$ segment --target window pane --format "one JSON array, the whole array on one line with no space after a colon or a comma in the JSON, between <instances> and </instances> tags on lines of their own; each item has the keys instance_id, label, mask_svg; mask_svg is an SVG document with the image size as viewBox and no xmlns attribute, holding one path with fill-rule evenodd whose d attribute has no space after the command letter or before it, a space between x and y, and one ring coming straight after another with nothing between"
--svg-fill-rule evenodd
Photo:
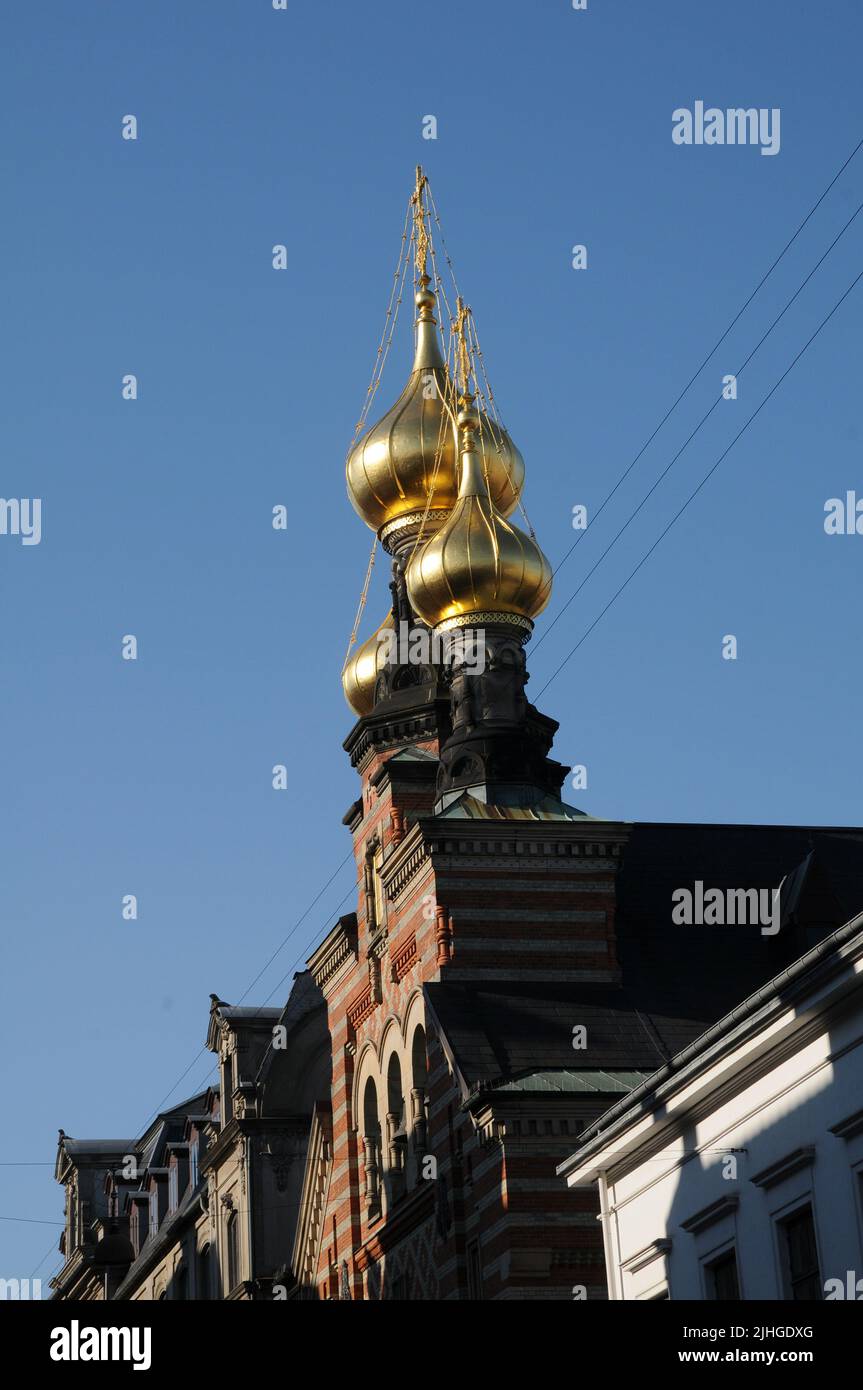
<instances>
[{"instance_id":1,"label":"window pane","mask_svg":"<svg viewBox=\"0 0 863 1390\"><path fill-rule=\"evenodd\" d=\"M712 1297L718 1301L739 1301L739 1290L736 1255L735 1251L730 1251L712 1264L709 1270L712 1288Z\"/></svg>"},{"instance_id":2,"label":"window pane","mask_svg":"<svg viewBox=\"0 0 863 1390\"><path fill-rule=\"evenodd\" d=\"M793 1301L816 1301L822 1298L821 1281L817 1255L812 1207L805 1207L783 1223L786 1248L787 1272Z\"/></svg>"}]
</instances>

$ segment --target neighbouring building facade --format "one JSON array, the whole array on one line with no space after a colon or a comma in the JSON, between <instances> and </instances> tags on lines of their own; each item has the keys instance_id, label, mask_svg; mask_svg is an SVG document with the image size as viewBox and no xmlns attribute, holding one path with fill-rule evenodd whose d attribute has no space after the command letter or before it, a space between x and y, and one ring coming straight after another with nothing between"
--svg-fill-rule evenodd
<instances>
[{"instance_id":1,"label":"neighbouring building facade","mask_svg":"<svg viewBox=\"0 0 863 1390\"><path fill-rule=\"evenodd\" d=\"M628 1096L608 1110L559 1169L574 1194L582 1197L587 1186L597 1189L602 1216L609 1295L613 1299L752 1300L863 1300L863 918L857 916L740 1004Z\"/></svg>"},{"instance_id":2,"label":"neighbouring building facade","mask_svg":"<svg viewBox=\"0 0 863 1390\"><path fill-rule=\"evenodd\" d=\"M467 310L459 299L447 357L435 317L444 288L436 270L425 179L419 174L412 202L416 316L414 364L400 398L382 418L359 433L346 461L349 499L392 559L391 607L379 629L353 651L343 670L344 691L357 719L343 745L357 774L358 794L345 816L360 885L357 907L330 926L281 1010L238 1008L212 997L207 1044L219 1060L220 1085L156 1119L135 1141L60 1140L56 1174L67 1193L66 1263L54 1283L57 1298L553 1299L606 1296L605 1260L594 1191L568 1192L556 1173L582 1131L753 990L863 907L863 830L632 824L592 817L560 797L567 769L550 755L557 723L528 702L525 647L551 592L551 569L531 529L514 524L526 473L522 456L495 416ZM768 936L755 925L676 925L670 916L675 889L697 882L782 893L782 929Z\"/></svg>"}]
</instances>

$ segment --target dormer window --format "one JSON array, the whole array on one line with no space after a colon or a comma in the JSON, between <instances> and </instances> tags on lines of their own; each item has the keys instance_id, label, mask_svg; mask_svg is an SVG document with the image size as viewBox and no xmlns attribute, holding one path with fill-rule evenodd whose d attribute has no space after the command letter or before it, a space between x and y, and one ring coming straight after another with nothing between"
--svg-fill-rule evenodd
<instances>
[{"instance_id":1,"label":"dormer window","mask_svg":"<svg viewBox=\"0 0 863 1390\"><path fill-rule=\"evenodd\" d=\"M168 1168L167 1174L168 1184L168 1210L173 1213L177 1210L187 1190L189 1179L189 1144L185 1142L177 1142L169 1145Z\"/></svg>"},{"instance_id":2,"label":"dormer window","mask_svg":"<svg viewBox=\"0 0 863 1390\"><path fill-rule=\"evenodd\" d=\"M130 1204L130 1238L136 1257L139 1255L147 1235L147 1215L149 1208L146 1204L147 1199L143 1195L134 1197Z\"/></svg>"},{"instance_id":3,"label":"dormer window","mask_svg":"<svg viewBox=\"0 0 863 1390\"><path fill-rule=\"evenodd\" d=\"M158 1202L158 1191L154 1188L149 1195L149 1231L151 1235L157 1231L159 1223Z\"/></svg>"},{"instance_id":4,"label":"dormer window","mask_svg":"<svg viewBox=\"0 0 863 1390\"><path fill-rule=\"evenodd\" d=\"M199 1178L199 1141L197 1137L191 1142L189 1151L190 1165L190 1181L192 1189L197 1186Z\"/></svg>"}]
</instances>

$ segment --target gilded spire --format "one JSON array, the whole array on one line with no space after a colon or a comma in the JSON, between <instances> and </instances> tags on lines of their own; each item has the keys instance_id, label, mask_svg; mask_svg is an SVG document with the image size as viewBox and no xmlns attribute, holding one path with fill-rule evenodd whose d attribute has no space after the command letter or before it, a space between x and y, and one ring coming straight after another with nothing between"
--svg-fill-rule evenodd
<instances>
[{"instance_id":1,"label":"gilded spire","mask_svg":"<svg viewBox=\"0 0 863 1390\"><path fill-rule=\"evenodd\" d=\"M530 631L532 619L545 607L551 592L551 567L536 541L505 519L490 498L476 437L482 423L469 390L461 395L458 422L461 438L461 469L458 499L449 517L431 539L413 554L406 572L407 589L414 612L431 627L447 628L470 619L482 624L498 620L511 621Z\"/></svg>"},{"instance_id":2,"label":"gilded spire","mask_svg":"<svg viewBox=\"0 0 863 1390\"><path fill-rule=\"evenodd\" d=\"M471 362L469 349L467 341L466 324L471 311L458 296L457 301L457 314L455 324L455 330L457 341L457 350L459 385L460 394L464 398L469 391L471 374Z\"/></svg>"},{"instance_id":3,"label":"gilded spire","mask_svg":"<svg viewBox=\"0 0 863 1390\"><path fill-rule=\"evenodd\" d=\"M424 203L424 194L428 181L422 170L421 166L417 164L415 190L411 200L414 223L415 265L418 279L427 278L428 236L426 225L426 211Z\"/></svg>"},{"instance_id":4,"label":"gilded spire","mask_svg":"<svg viewBox=\"0 0 863 1390\"><path fill-rule=\"evenodd\" d=\"M413 221L414 264L417 277L414 362L407 384L395 404L358 439L348 455L346 472L349 497L357 512L390 549L413 542L418 534L428 537L446 518L458 498L458 453L449 411L455 407L453 386L441 347L435 315L436 301L428 268L433 259L427 202L428 182L419 165L410 204ZM487 420L480 440L491 493L499 510L508 515L517 505L525 472L522 456L507 434Z\"/></svg>"},{"instance_id":5,"label":"gilded spire","mask_svg":"<svg viewBox=\"0 0 863 1390\"><path fill-rule=\"evenodd\" d=\"M436 297L430 289L431 279L427 272L429 246L424 199L427 180L419 164L416 169L416 188L411 200L414 223L413 237L415 253L415 266L418 288L415 294L416 315L415 326L416 344L413 371L444 369L445 364L440 345L434 310L436 306Z\"/></svg>"}]
</instances>

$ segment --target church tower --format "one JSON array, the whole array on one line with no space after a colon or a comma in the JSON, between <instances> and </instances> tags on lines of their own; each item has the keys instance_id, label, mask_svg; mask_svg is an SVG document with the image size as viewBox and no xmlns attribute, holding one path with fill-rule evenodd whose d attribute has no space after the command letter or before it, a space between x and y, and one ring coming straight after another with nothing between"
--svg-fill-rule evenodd
<instances>
[{"instance_id":1,"label":"church tower","mask_svg":"<svg viewBox=\"0 0 863 1390\"><path fill-rule=\"evenodd\" d=\"M357 912L341 918L308 964L326 999L333 1050L332 1106L317 1115L317 1173L307 1172L307 1195L318 1192L316 1215L303 1222L294 1264L300 1283L326 1297L425 1298L523 1296L541 1280L547 1296L554 1262L559 1296L577 1275L596 1287L599 1239L591 1221L577 1251L555 1225L554 1209L564 1201L552 1165L596 1108L578 1094L550 1107L540 1082L521 1079L521 1088L495 1095L494 1083L513 1079L512 1040L500 1035L498 1057L480 1043L480 1069L455 1036L463 1028L481 1037L472 1008L509 1015L523 1046L547 1049L550 1006L558 1065L567 1063L575 1018L542 991L578 980L606 986L615 983L614 881L626 828L592 819L559 799L565 768L549 756L557 723L528 703L525 647L551 592L551 568L530 528L515 524L526 476L523 457L497 418L470 311L457 296L446 352L439 332L438 307L447 290L436 268L431 191L420 169L411 202L415 317L413 369L394 406L361 432L347 455L348 498L391 560L391 608L376 631L350 654L343 671L344 694L358 718L344 745L360 779L360 793L344 818L353 836L360 892ZM549 1194L537 1205L537 1183Z\"/></svg>"}]
</instances>

